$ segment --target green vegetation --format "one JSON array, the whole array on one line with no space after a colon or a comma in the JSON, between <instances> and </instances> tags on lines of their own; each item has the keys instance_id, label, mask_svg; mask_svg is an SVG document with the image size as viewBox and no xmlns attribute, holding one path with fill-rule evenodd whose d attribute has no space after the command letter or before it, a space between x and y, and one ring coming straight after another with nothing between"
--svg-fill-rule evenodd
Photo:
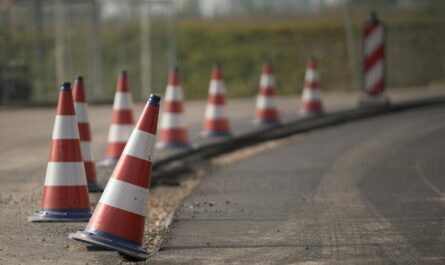
<instances>
[{"instance_id":1,"label":"green vegetation","mask_svg":"<svg viewBox=\"0 0 445 265\"><path fill-rule=\"evenodd\" d=\"M214 21L192 20L182 20L178 23L177 38L179 65L187 99L201 99L206 97L212 64L217 62L222 65L228 88L229 97L253 96L257 92L262 60L268 60L273 63L277 79L277 94L299 95L302 87L306 60L311 54L318 58L323 91L357 89L350 86L350 76L343 20L327 19L285 20L218 20ZM443 79L444 34L440 23L429 16L412 15L388 20L388 59L389 87L423 85ZM103 87L103 95L95 100L112 99L117 72L124 67L128 70L132 89L136 99L141 99L140 74L140 48L139 23L130 22L116 30L115 25L103 25L101 37L102 47ZM37 67L44 67L48 81L48 91L54 91L55 87L54 59L55 55L53 33L52 29L46 28L45 36L46 61L36 63L35 56L34 32L30 29L15 30L12 39L12 58L21 58L28 62L33 86L37 84L36 77ZM87 78L91 70L89 32L83 27L77 27L70 32L72 40L66 48L71 50L70 56L72 64L67 67L68 77L72 79L77 74L83 72ZM165 42L153 42L154 59L153 63L156 92L163 94L166 81L167 63L161 59L165 52ZM354 24L354 32L358 58L355 66L360 67L360 32L361 24ZM162 35L162 27L153 27L153 35L158 36ZM49 99L54 100L57 93L49 93ZM40 92L35 90L34 95L37 100Z\"/></svg>"}]
</instances>

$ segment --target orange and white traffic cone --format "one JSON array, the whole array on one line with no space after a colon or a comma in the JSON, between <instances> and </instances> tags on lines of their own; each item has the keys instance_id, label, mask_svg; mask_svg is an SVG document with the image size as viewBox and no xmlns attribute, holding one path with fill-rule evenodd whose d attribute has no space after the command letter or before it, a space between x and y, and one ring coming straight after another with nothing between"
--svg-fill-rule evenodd
<instances>
[{"instance_id":1,"label":"orange and white traffic cone","mask_svg":"<svg viewBox=\"0 0 445 265\"><path fill-rule=\"evenodd\" d=\"M103 190L97 183L95 163L92 157L90 145L91 139L91 132L87 112L87 108L86 95L82 76L78 76L75 80L73 90L74 103L80 140L81 151L84 164L88 187L89 192L100 192Z\"/></svg>"},{"instance_id":2,"label":"orange and white traffic cone","mask_svg":"<svg viewBox=\"0 0 445 265\"><path fill-rule=\"evenodd\" d=\"M262 74L261 74L259 91L256 102L256 110L254 123L261 125L276 125L280 123L279 114L276 106L275 99L275 77L273 73L272 65L268 61L263 64Z\"/></svg>"},{"instance_id":3,"label":"orange and white traffic cone","mask_svg":"<svg viewBox=\"0 0 445 265\"><path fill-rule=\"evenodd\" d=\"M80 146L79 135L71 89L71 83L62 83L58 104L54 127L52 135L52 141L45 179L41 204L41 210L28 217L28 221L35 222L66 221L84 221L89 219L91 215L88 195L87 184Z\"/></svg>"},{"instance_id":4,"label":"orange and white traffic cone","mask_svg":"<svg viewBox=\"0 0 445 265\"><path fill-rule=\"evenodd\" d=\"M122 254L136 259L141 260L148 258L148 252L142 247L145 219L147 208L147 202L151 173L153 152L157 128L157 122L158 118L160 97L151 95L128 142L118 163L115 168L109 181L89 222L84 231L80 231L69 235L69 238L116 250Z\"/></svg>"},{"instance_id":5,"label":"orange and white traffic cone","mask_svg":"<svg viewBox=\"0 0 445 265\"><path fill-rule=\"evenodd\" d=\"M133 129L134 123L132 105L132 97L129 89L127 71L121 71L117 84L113 106L112 123L109 129L108 140L108 144L106 154L106 159L101 162L101 165L106 166L115 166L123 151Z\"/></svg>"},{"instance_id":6,"label":"orange and white traffic cone","mask_svg":"<svg viewBox=\"0 0 445 265\"><path fill-rule=\"evenodd\" d=\"M165 104L160 125L160 137L159 141L156 145L157 149L180 148L190 148L190 145L186 128L183 122L183 94L177 67L170 68L167 89L166 87Z\"/></svg>"},{"instance_id":7,"label":"orange and white traffic cone","mask_svg":"<svg viewBox=\"0 0 445 265\"><path fill-rule=\"evenodd\" d=\"M225 111L225 98L226 88L221 69L220 65L216 64L213 68L212 73L212 78L210 83L209 90L208 101L205 113L205 118L203 131L201 133L202 136L207 137L226 137L231 136L229 122L226 116Z\"/></svg>"},{"instance_id":8,"label":"orange and white traffic cone","mask_svg":"<svg viewBox=\"0 0 445 265\"><path fill-rule=\"evenodd\" d=\"M319 86L320 86L320 80L319 73L317 69L317 62L315 58L311 57L308 61L305 76L305 81L302 96L302 100L300 112L301 116L305 116L322 115L324 112L323 106L321 98L321 94Z\"/></svg>"}]
</instances>

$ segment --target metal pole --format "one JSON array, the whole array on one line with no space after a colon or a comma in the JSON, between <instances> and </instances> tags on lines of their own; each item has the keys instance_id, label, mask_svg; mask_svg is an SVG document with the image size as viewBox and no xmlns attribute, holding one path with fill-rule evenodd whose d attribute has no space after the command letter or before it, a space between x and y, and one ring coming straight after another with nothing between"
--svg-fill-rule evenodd
<instances>
[{"instance_id":1,"label":"metal pole","mask_svg":"<svg viewBox=\"0 0 445 265\"><path fill-rule=\"evenodd\" d=\"M350 15L349 5L348 0L344 0L343 6L345 34L346 39L346 43L348 58L348 63L350 70L350 86L354 89L360 89L360 84L359 79L360 81L359 73L357 65L357 57L355 45L353 28L352 21Z\"/></svg>"},{"instance_id":2,"label":"metal pole","mask_svg":"<svg viewBox=\"0 0 445 265\"><path fill-rule=\"evenodd\" d=\"M36 54L37 64L38 64L36 68L38 89L40 93L39 98L41 100L46 100L47 94L46 68L45 59L44 33L44 29L42 11L42 0L34 0L33 3L35 27Z\"/></svg>"},{"instance_id":3,"label":"metal pole","mask_svg":"<svg viewBox=\"0 0 445 265\"><path fill-rule=\"evenodd\" d=\"M100 25L99 16L100 12L97 0L91 0L91 52L92 63L91 68L91 80L92 94L94 99L101 97L103 93L102 80L102 54L101 50Z\"/></svg>"},{"instance_id":4,"label":"metal pole","mask_svg":"<svg viewBox=\"0 0 445 265\"><path fill-rule=\"evenodd\" d=\"M10 100L11 87L10 86L10 73L9 69L10 65L10 50L11 28L11 7L9 6L3 10L1 16L4 28L3 37L2 57L3 61L0 61L2 71L2 104L8 104Z\"/></svg>"},{"instance_id":5,"label":"metal pole","mask_svg":"<svg viewBox=\"0 0 445 265\"><path fill-rule=\"evenodd\" d=\"M151 57L150 34L150 2L146 1L140 1L140 18L141 26L140 24L141 36L141 89L140 96L144 98L148 98L148 95L153 92L151 78L152 73L151 68Z\"/></svg>"},{"instance_id":6,"label":"metal pole","mask_svg":"<svg viewBox=\"0 0 445 265\"><path fill-rule=\"evenodd\" d=\"M170 51L170 55L169 60L170 66L177 66L178 62L177 58L176 41L176 14L173 2L168 0L167 5L170 9L170 14L171 18L170 23L170 35L169 37L170 43L169 47Z\"/></svg>"},{"instance_id":7,"label":"metal pole","mask_svg":"<svg viewBox=\"0 0 445 265\"><path fill-rule=\"evenodd\" d=\"M64 0L55 0L55 31L55 69L57 81L59 83L65 80L65 50L65 40L64 42L65 36L65 15Z\"/></svg>"}]
</instances>

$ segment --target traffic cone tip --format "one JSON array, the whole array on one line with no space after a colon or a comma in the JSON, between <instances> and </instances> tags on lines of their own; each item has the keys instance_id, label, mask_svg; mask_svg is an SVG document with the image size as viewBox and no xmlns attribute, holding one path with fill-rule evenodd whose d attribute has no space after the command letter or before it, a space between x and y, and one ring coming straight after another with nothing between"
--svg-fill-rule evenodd
<instances>
[{"instance_id":1,"label":"traffic cone tip","mask_svg":"<svg viewBox=\"0 0 445 265\"><path fill-rule=\"evenodd\" d=\"M60 90L63 91L67 91L71 92L71 83L69 82L62 82Z\"/></svg>"}]
</instances>

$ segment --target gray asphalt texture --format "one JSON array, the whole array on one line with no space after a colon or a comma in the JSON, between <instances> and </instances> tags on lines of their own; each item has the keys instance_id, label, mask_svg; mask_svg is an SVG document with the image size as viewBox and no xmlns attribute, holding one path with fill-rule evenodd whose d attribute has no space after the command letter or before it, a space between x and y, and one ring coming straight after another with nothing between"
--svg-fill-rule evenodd
<instances>
[{"instance_id":1,"label":"gray asphalt texture","mask_svg":"<svg viewBox=\"0 0 445 265\"><path fill-rule=\"evenodd\" d=\"M151 260L150 264L383 264L445 264L445 105L383 116L304 134L279 147L209 174L178 209L170 231L160 252Z\"/></svg>"}]
</instances>

